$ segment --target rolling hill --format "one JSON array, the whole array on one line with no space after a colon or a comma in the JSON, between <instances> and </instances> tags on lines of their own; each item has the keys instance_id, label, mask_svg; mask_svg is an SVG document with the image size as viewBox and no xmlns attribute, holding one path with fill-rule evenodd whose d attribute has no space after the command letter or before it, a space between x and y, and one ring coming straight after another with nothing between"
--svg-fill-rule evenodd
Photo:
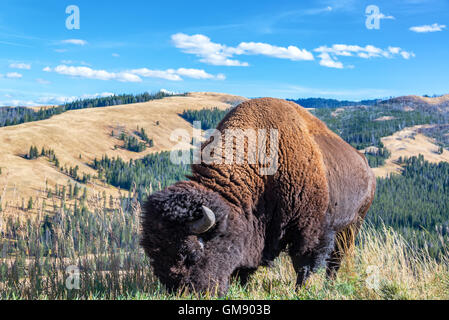
<instances>
[{"instance_id":1,"label":"rolling hill","mask_svg":"<svg viewBox=\"0 0 449 320\"><path fill-rule=\"evenodd\" d=\"M424 110L432 110L445 113L449 112L449 94L436 97L426 97L413 95L397 97L380 102L381 105L389 105L395 107L399 107L404 109L413 110L419 109Z\"/></svg>"},{"instance_id":2,"label":"rolling hill","mask_svg":"<svg viewBox=\"0 0 449 320\"><path fill-rule=\"evenodd\" d=\"M4 208L6 202L17 207L21 207L24 199L45 197L45 186L66 185L68 181L76 183L71 177L57 168L46 157L30 160L24 158L31 146L36 146L40 152L41 148L53 150L63 168L79 167L79 175L88 174L93 176L97 173L90 165L95 158L100 158L104 155L111 157L119 157L125 160L141 158L147 154L167 150L176 144L169 139L172 131L177 128L191 130L191 124L178 115L187 109L194 110L217 107L224 110L246 98L218 93L191 93L185 96L175 96L143 103L68 111L46 120L25 123L19 125L0 128L0 197ZM122 132L127 135L133 135L139 129L144 129L149 138L153 140L154 146L138 153L123 149L123 142L118 137ZM89 191L117 194L117 189L93 179L86 185Z\"/></svg>"}]
</instances>

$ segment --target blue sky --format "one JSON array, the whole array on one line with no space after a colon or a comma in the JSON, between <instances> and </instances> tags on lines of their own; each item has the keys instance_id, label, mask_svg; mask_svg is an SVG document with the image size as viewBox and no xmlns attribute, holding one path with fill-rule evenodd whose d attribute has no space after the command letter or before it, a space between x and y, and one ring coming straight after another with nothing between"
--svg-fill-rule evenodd
<instances>
[{"instance_id":1,"label":"blue sky","mask_svg":"<svg viewBox=\"0 0 449 320\"><path fill-rule=\"evenodd\" d=\"M26 105L57 104L77 98L112 94L151 92L163 89L177 92L194 91L210 91L231 93L251 97L269 96L285 98L322 97L354 100L412 94L448 94L449 54L449 0L368 0L266 1L124 1L82 0L64 1L2 0L0 6L0 105ZM79 29L68 30L66 7L74 5L80 9ZM375 5L380 11L369 11L370 25L379 20L379 29L368 27L366 10L369 5Z\"/></svg>"}]
</instances>

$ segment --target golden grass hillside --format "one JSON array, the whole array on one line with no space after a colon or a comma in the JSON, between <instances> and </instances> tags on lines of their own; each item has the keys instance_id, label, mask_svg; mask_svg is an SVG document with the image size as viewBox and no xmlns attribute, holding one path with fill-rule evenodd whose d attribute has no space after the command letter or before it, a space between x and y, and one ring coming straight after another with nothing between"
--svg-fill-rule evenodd
<instances>
[{"instance_id":1,"label":"golden grass hillside","mask_svg":"<svg viewBox=\"0 0 449 320\"><path fill-rule=\"evenodd\" d=\"M385 165L372 169L377 177L385 177L392 173L400 173L401 167L397 164L397 160L401 157L410 157L423 155L426 160L433 163L443 162L449 162L449 150L444 149L442 154L437 154L438 147L433 139L426 136L418 132L422 129L431 127L436 125L417 125L419 126L409 127L397 132L390 136L382 138L381 140L385 147L391 152L391 156L386 160Z\"/></svg>"},{"instance_id":2,"label":"golden grass hillside","mask_svg":"<svg viewBox=\"0 0 449 320\"><path fill-rule=\"evenodd\" d=\"M61 166L74 167L78 165L80 174L85 173L95 175L95 171L87 165L95 158L100 158L105 154L111 157L118 156L125 160L140 158L149 153L161 151L170 149L175 144L169 140L171 132L176 128L191 130L191 124L181 118L178 114L187 109L194 110L217 107L221 109L225 109L238 102L246 99L242 97L217 93L190 93L186 96L175 96L143 103L77 110L69 111L46 120L27 123L15 126L0 128L0 197L4 207L6 202L19 205L23 200L32 197L39 198L47 182L49 186L60 185L66 185L70 177L60 171L44 157L34 160L28 160L23 157L32 146L37 146L40 152L42 147L53 149L60 162ZM112 130L130 132L135 131L137 127L144 128L150 138L154 140L154 146L140 153L131 152L121 147L122 142L111 135ZM94 181L88 185L88 189L100 192L105 191L109 194L117 194L117 189Z\"/></svg>"}]
</instances>

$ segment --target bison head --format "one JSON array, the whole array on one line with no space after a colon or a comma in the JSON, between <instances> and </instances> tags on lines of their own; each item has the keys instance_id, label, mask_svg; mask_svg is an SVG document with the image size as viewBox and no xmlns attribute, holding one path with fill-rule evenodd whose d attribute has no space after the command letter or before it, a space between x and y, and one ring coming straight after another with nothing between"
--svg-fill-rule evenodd
<instances>
[{"instance_id":1,"label":"bison head","mask_svg":"<svg viewBox=\"0 0 449 320\"><path fill-rule=\"evenodd\" d=\"M207 291L220 294L224 294L227 290L231 275L241 262L242 245L240 241L243 233L234 227L234 217L231 213L231 209L224 199L217 194L193 182L181 182L160 192L150 195L144 207L142 218L142 238L141 243L146 253L150 258L155 274L168 289L175 290L184 288L197 292Z\"/></svg>"}]
</instances>

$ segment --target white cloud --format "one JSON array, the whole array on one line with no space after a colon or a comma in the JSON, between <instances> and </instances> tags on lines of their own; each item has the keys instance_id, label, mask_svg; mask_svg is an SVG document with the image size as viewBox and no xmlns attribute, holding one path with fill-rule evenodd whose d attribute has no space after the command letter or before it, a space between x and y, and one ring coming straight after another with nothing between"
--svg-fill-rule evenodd
<instances>
[{"instance_id":1,"label":"white cloud","mask_svg":"<svg viewBox=\"0 0 449 320\"><path fill-rule=\"evenodd\" d=\"M105 80L114 80L124 82L140 82L142 81L141 77L150 78L156 78L174 81L181 81L184 77L196 79L201 79L224 80L225 76L223 74L213 75L201 69L189 69L185 68L161 70L153 70L146 68L135 69L119 72L111 72L104 70L97 70L84 66L68 66L64 64L55 67L55 68L46 67L42 70L48 72L55 72L59 74L90 79Z\"/></svg>"},{"instance_id":2,"label":"white cloud","mask_svg":"<svg viewBox=\"0 0 449 320\"><path fill-rule=\"evenodd\" d=\"M53 71L59 74L91 79L104 80L114 80L122 82L140 82L143 80L135 74L128 72L117 72L119 73L104 71L106 70L95 70L91 68L83 66L75 66L59 65L53 69L49 67L44 68L43 71L49 72Z\"/></svg>"},{"instance_id":3,"label":"white cloud","mask_svg":"<svg viewBox=\"0 0 449 320\"><path fill-rule=\"evenodd\" d=\"M388 47L389 52L393 54L399 54L401 52L401 48L399 47L390 47L392 46Z\"/></svg>"},{"instance_id":4,"label":"white cloud","mask_svg":"<svg viewBox=\"0 0 449 320\"><path fill-rule=\"evenodd\" d=\"M410 28L411 31L419 33L437 32L444 31L442 30L446 28L446 25L441 25L437 23L433 23L435 24L429 25L415 26Z\"/></svg>"},{"instance_id":5,"label":"white cloud","mask_svg":"<svg viewBox=\"0 0 449 320\"><path fill-rule=\"evenodd\" d=\"M319 65L332 68L344 68L343 64L338 60L340 56L349 57L357 57L365 59L376 58L392 58L400 55L403 59L408 59L416 55L412 52L407 52L398 47L388 47L387 49L383 49L370 45L363 47L356 45L335 44L332 47L322 46L313 50L320 53L319 57L321 60Z\"/></svg>"},{"instance_id":6,"label":"white cloud","mask_svg":"<svg viewBox=\"0 0 449 320\"><path fill-rule=\"evenodd\" d=\"M22 78L22 74L15 72L10 72L12 73L7 73L6 76L6 78L13 79L18 79Z\"/></svg>"},{"instance_id":7,"label":"white cloud","mask_svg":"<svg viewBox=\"0 0 449 320\"><path fill-rule=\"evenodd\" d=\"M403 58L407 60L411 58L411 57L415 57L415 54L412 52L401 51L400 53Z\"/></svg>"},{"instance_id":8,"label":"white cloud","mask_svg":"<svg viewBox=\"0 0 449 320\"><path fill-rule=\"evenodd\" d=\"M115 73L114 75L114 79L119 81L122 82L141 82L142 80L142 79L134 74L129 73L125 72L120 72L122 73Z\"/></svg>"},{"instance_id":9,"label":"white cloud","mask_svg":"<svg viewBox=\"0 0 449 320\"><path fill-rule=\"evenodd\" d=\"M159 70L153 70L146 68L137 69L131 70L128 72L138 75L142 77L157 78L173 81L179 81L183 80L182 77L186 77L196 79L207 79L224 80L225 78L224 74L213 75L208 73L201 69L194 69L180 68L176 70L175 69Z\"/></svg>"},{"instance_id":10,"label":"white cloud","mask_svg":"<svg viewBox=\"0 0 449 320\"><path fill-rule=\"evenodd\" d=\"M112 96L115 94L113 93L105 92L103 93L90 94L86 94L79 96L62 96L58 95L50 96L43 96L39 97L34 100L30 100L12 99L4 101L0 101L0 106L23 106L30 107L46 105L59 105L72 102L77 100L103 97ZM13 97L9 95L5 95L8 99Z\"/></svg>"},{"instance_id":11,"label":"white cloud","mask_svg":"<svg viewBox=\"0 0 449 320\"><path fill-rule=\"evenodd\" d=\"M277 58L295 61L306 60L314 60L314 54L305 49L301 49L295 46L281 47L265 43L247 42L242 42L235 47L229 47L225 45L213 42L206 36L201 34L189 35L182 33L172 34L172 40L175 46L184 52L189 54L193 54L199 57L201 62L213 65L226 66L248 66L248 63L235 59L235 56L244 55L262 55ZM401 57L405 59L409 59L415 56L413 52L407 52L398 47L389 47L385 49L378 48L372 45L368 45L364 47L356 45L335 44L331 47L323 46L315 49L314 51L319 53L320 65L331 68L336 68L341 69L345 67L342 62L339 61L339 57L356 57L365 59L376 58L386 58ZM379 19L395 19L394 17L379 13ZM355 68L351 65L346 68Z\"/></svg>"},{"instance_id":12,"label":"white cloud","mask_svg":"<svg viewBox=\"0 0 449 320\"><path fill-rule=\"evenodd\" d=\"M59 105L72 102L77 100L84 99L90 99L104 97L113 96L114 94L115 93L104 92L102 93L90 94L86 94L79 96L44 96L37 99L36 102L37 105Z\"/></svg>"},{"instance_id":13,"label":"white cloud","mask_svg":"<svg viewBox=\"0 0 449 320\"><path fill-rule=\"evenodd\" d=\"M74 66L58 65L53 71L59 74L67 75L85 78L103 80L113 80L126 81L131 79L132 81L137 82L142 81L137 76L128 74L128 75L121 73L116 73L110 72L103 70L95 70L88 67L80 67Z\"/></svg>"},{"instance_id":14,"label":"white cloud","mask_svg":"<svg viewBox=\"0 0 449 320\"><path fill-rule=\"evenodd\" d=\"M335 68L340 69L344 68L343 64L341 62L333 60L330 56L329 53L324 52L319 55L320 61L320 65L323 66L331 68Z\"/></svg>"},{"instance_id":15,"label":"white cloud","mask_svg":"<svg viewBox=\"0 0 449 320\"><path fill-rule=\"evenodd\" d=\"M116 53L112 53L112 56L116 58L120 57L120 55Z\"/></svg>"},{"instance_id":16,"label":"white cloud","mask_svg":"<svg viewBox=\"0 0 449 320\"><path fill-rule=\"evenodd\" d=\"M213 79L224 80L225 78L224 74L219 74L215 76L204 71L205 70L199 69L192 69L180 68L176 70L176 73L180 75L181 76L183 76L195 79Z\"/></svg>"},{"instance_id":17,"label":"white cloud","mask_svg":"<svg viewBox=\"0 0 449 320\"><path fill-rule=\"evenodd\" d=\"M88 42L84 40L80 39L69 39L65 40L62 40L61 43L66 44L70 44L83 46L87 44Z\"/></svg>"},{"instance_id":18,"label":"white cloud","mask_svg":"<svg viewBox=\"0 0 449 320\"><path fill-rule=\"evenodd\" d=\"M106 92L91 94L85 94L77 96L67 96L47 93L36 96L32 93L33 97L26 99L22 99L23 96L30 93L24 92L15 92L13 95L9 94L4 94L5 100L0 100L0 106L31 106L54 105L59 105L70 102L82 99L88 99L93 98L106 97L116 95L110 92Z\"/></svg>"},{"instance_id":19,"label":"white cloud","mask_svg":"<svg viewBox=\"0 0 449 320\"><path fill-rule=\"evenodd\" d=\"M45 96L47 97L42 97L37 99L37 104L44 105L59 105L63 104L77 100L78 97L53 96Z\"/></svg>"},{"instance_id":20,"label":"white cloud","mask_svg":"<svg viewBox=\"0 0 449 320\"><path fill-rule=\"evenodd\" d=\"M243 42L238 45L236 52L237 54L254 55L263 55L283 59L287 59L295 61L304 60L314 60L313 54L305 49L300 49L294 46L290 46L286 48L282 47L274 46L269 44L263 43L248 42Z\"/></svg>"},{"instance_id":21,"label":"white cloud","mask_svg":"<svg viewBox=\"0 0 449 320\"><path fill-rule=\"evenodd\" d=\"M105 97L113 96L116 94L109 92L104 92L102 93L90 94L81 96L81 98L86 98L86 97L90 98Z\"/></svg>"},{"instance_id":22,"label":"white cloud","mask_svg":"<svg viewBox=\"0 0 449 320\"><path fill-rule=\"evenodd\" d=\"M25 100L13 99L14 100L0 101L0 106L11 106L15 107L19 106L23 106L30 107L39 105L37 104L33 101L29 100Z\"/></svg>"},{"instance_id":23,"label":"white cloud","mask_svg":"<svg viewBox=\"0 0 449 320\"><path fill-rule=\"evenodd\" d=\"M11 63L9 66L10 68L17 69L30 70L31 68L31 64L21 63Z\"/></svg>"},{"instance_id":24,"label":"white cloud","mask_svg":"<svg viewBox=\"0 0 449 320\"><path fill-rule=\"evenodd\" d=\"M158 78L173 81L181 81L182 79L179 75L174 72L176 71L172 69L164 70L166 71L160 70L151 70L147 68L142 68L138 69L130 70L130 73L138 75L142 77L153 78Z\"/></svg>"},{"instance_id":25,"label":"white cloud","mask_svg":"<svg viewBox=\"0 0 449 320\"><path fill-rule=\"evenodd\" d=\"M236 60L228 59L234 55L229 50L227 46L211 42L209 37L199 34L190 36L182 33L178 33L171 36L172 40L176 47L182 49L184 53L194 54L199 57L201 62L213 65L230 66L248 66L248 63Z\"/></svg>"},{"instance_id":26,"label":"white cloud","mask_svg":"<svg viewBox=\"0 0 449 320\"><path fill-rule=\"evenodd\" d=\"M167 90L163 88L159 90L160 92L168 95L175 95L176 93L177 92Z\"/></svg>"},{"instance_id":27,"label":"white cloud","mask_svg":"<svg viewBox=\"0 0 449 320\"><path fill-rule=\"evenodd\" d=\"M226 66L248 66L249 64L232 58L236 55L260 55L296 61L303 60L313 60L313 54L304 49L300 49L294 46L284 47L279 47L264 43L248 42L242 42L236 47L229 47L225 45L213 42L206 36L201 34L191 35L180 33L172 35L172 40L175 46L184 52L189 54L193 54L199 57L201 62L213 65Z\"/></svg>"}]
</instances>

